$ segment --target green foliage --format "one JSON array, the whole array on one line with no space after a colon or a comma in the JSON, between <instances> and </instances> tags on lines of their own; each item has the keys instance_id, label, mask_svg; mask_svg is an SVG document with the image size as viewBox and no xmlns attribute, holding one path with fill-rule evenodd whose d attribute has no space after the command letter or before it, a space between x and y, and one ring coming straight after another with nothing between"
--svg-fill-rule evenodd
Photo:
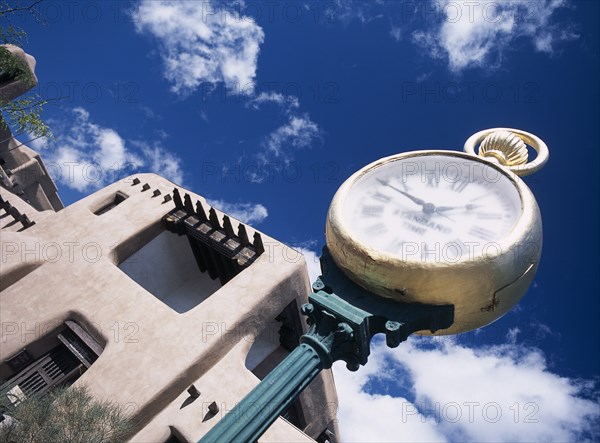
<instances>
[{"instance_id":1,"label":"green foliage","mask_svg":"<svg viewBox=\"0 0 600 443\"><path fill-rule=\"evenodd\" d=\"M26 41L27 37L25 32L20 28L13 26L10 21L11 17L24 13L30 14L33 18L39 22L43 22L43 18L37 10L36 7L44 0L0 0L0 18L3 22L0 28L0 44L5 44L9 43L18 46L22 46L22 42Z\"/></svg>"},{"instance_id":2,"label":"green foliage","mask_svg":"<svg viewBox=\"0 0 600 443\"><path fill-rule=\"evenodd\" d=\"M52 137L51 131L41 118L41 114L43 107L47 102L41 98L38 94L30 93L26 97L10 101L0 95L0 130L5 130L11 127L16 134L28 133L37 138L42 137ZM13 26L9 20L10 16L18 13L25 12L38 16L35 7L41 0L26 3L15 1L0 1L0 18L2 22L0 26L0 43L20 46L22 41L26 39L26 35L24 31ZM33 87L35 83L34 76L23 59L14 55L6 48L0 46L0 83L8 81L20 81L28 87Z\"/></svg>"},{"instance_id":3,"label":"green foliage","mask_svg":"<svg viewBox=\"0 0 600 443\"><path fill-rule=\"evenodd\" d=\"M23 59L14 55L5 47L0 47L0 81L16 80L21 81L27 86L31 87L35 85L35 81L31 72Z\"/></svg>"},{"instance_id":4,"label":"green foliage","mask_svg":"<svg viewBox=\"0 0 600 443\"><path fill-rule=\"evenodd\" d=\"M14 27L12 24L8 24L5 28L0 26L0 44L5 44L10 43L15 44L18 42L20 43L26 39L26 33L22 29ZM0 18L2 15L0 12Z\"/></svg>"},{"instance_id":5,"label":"green foliage","mask_svg":"<svg viewBox=\"0 0 600 443\"><path fill-rule=\"evenodd\" d=\"M13 443L120 443L127 440L133 430L131 420L119 405L109 402L96 402L85 387L72 387L68 389L62 388L56 389L41 397L30 397L22 401L16 406L7 403L3 406L8 410L3 414L11 416L0 424L0 442Z\"/></svg>"},{"instance_id":6,"label":"green foliage","mask_svg":"<svg viewBox=\"0 0 600 443\"><path fill-rule=\"evenodd\" d=\"M36 137L51 137L51 132L47 125L42 121L41 116L43 105L47 103L46 101L41 99L36 93L27 97L14 100L6 103L2 103L1 110L8 120L8 124L3 120L0 121L0 127L4 127L11 126L16 134L28 133Z\"/></svg>"}]
</instances>

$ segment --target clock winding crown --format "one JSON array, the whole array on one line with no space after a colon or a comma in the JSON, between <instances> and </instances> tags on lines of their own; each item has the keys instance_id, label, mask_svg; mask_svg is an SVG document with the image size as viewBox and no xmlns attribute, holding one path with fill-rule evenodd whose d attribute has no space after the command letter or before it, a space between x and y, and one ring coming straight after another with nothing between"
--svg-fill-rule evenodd
<instances>
[{"instance_id":1,"label":"clock winding crown","mask_svg":"<svg viewBox=\"0 0 600 443\"><path fill-rule=\"evenodd\" d=\"M519 176L526 176L538 171L545 165L549 157L549 153L547 145L538 137L533 134L522 130L511 128L492 128L477 132L467 139L464 145L464 151L470 154L491 160L500 165L508 169L515 174ZM532 161L528 161L528 146L532 148L536 151L537 155ZM476 153L477 146L479 147Z\"/></svg>"},{"instance_id":2,"label":"clock winding crown","mask_svg":"<svg viewBox=\"0 0 600 443\"><path fill-rule=\"evenodd\" d=\"M484 157L492 158L496 160L504 166L517 166L526 164L528 159L528 153L526 144L519 136L512 132L504 130L494 132L486 137L479 146L478 155Z\"/></svg>"}]
</instances>

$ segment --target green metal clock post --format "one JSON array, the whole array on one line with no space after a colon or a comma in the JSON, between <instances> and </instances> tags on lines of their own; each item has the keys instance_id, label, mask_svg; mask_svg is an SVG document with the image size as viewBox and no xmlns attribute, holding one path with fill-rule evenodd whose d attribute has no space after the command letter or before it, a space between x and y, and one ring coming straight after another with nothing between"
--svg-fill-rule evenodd
<instances>
[{"instance_id":1,"label":"green metal clock post","mask_svg":"<svg viewBox=\"0 0 600 443\"><path fill-rule=\"evenodd\" d=\"M354 371L366 364L370 351L370 341L375 334L385 333L387 346L396 347L412 333L421 330L433 331L449 328L453 324L454 310L453 305L435 306L415 303L409 304L381 298L360 287L347 278L335 265L325 247L321 261L322 275L313 285L313 291L309 297L309 303L302 306L301 311L307 318L310 329L301 339L300 345L293 351L274 369L237 405L201 439L199 443L228 442L255 442L282 413L292 404L297 397L323 369L329 369L335 361L344 360L349 370Z\"/></svg>"}]
</instances>

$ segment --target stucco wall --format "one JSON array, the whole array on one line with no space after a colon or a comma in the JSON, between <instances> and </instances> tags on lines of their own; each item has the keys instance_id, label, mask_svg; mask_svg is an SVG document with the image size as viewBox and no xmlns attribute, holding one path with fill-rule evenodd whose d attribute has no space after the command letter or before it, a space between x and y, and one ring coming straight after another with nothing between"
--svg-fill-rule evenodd
<instances>
[{"instance_id":1,"label":"stucco wall","mask_svg":"<svg viewBox=\"0 0 600 443\"><path fill-rule=\"evenodd\" d=\"M173 425L186 438L195 441L213 426L219 416L203 421L207 406L214 401L223 406L222 411L230 410L259 380L245 365L246 357L255 338L291 301L306 301L309 284L304 260L280 242L262 234L266 251L249 267L224 285L205 280L190 263L194 256L177 255L182 248L181 238L164 230L160 218L174 207L173 201L165 202L163 197L172 193L174 184L154 174L135 174L142 183L135 185L131 176L111 185L51 216L46 216L22 233L13 232L0 238L0 274L8 283L0 293L0 360L4 361L24 347L31 347L54 327L70 318L78 321L104 348L102 355L76 383L88 385L97 398L112 400L126 407L142 428L134 441L165 441ZM337 400L330 371L323 372L304 395L304 404L335 404ZM307 408L308 431L317 436L334 417L330 408ZM304 436L280 418L263 441L303 441ZM103 215L93 214L98 207L112 198L118 190L129 198ZM183 408L187 388L193 383L201 393L200 399ZM201 301L191 301L195 293ZM203 198L191 193L193 200ZM142 190L146 182L150 189Z\"/></svg>"}]
</instances>

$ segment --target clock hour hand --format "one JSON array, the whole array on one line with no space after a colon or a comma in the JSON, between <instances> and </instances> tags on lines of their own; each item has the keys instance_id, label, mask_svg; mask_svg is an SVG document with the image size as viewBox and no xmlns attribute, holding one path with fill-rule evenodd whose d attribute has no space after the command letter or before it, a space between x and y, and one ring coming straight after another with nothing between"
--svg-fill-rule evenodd
<instances>
[{"instance_id":1,"label":"clock hour hand","mask_svg":"<svg viewBox=\"0 0 600 443\"><path fill-rule=\"evenodd\" d=\"M383 185L389 187L407 197L417 204L422 206L427 205L425 201L411 195L406 192L399 189L395 187L387 182L377 178L376 180L380 182Z\"/></svg>"}]
</instances>

